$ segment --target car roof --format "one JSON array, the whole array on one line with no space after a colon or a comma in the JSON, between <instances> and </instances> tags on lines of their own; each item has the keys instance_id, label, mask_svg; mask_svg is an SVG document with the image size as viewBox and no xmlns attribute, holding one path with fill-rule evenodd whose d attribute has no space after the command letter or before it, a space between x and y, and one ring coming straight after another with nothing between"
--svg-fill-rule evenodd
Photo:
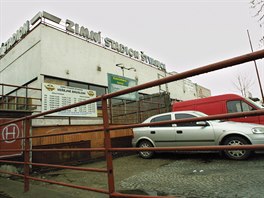
<instances>
[{"instance_id":1,"label":"car roof","mask_svg":"<svg viewBox=\"0 0 264 198\"><path fill-rule=\"evenodd\" d=\"M202 113L198 111L192 111L188 110L190 111L180 111L170 112L158 114L152 116L146 119L144 122L148 121L156 117L165 115L169 115L183 113L190 113L191 114Z\"/></svg>"}]
</instances>

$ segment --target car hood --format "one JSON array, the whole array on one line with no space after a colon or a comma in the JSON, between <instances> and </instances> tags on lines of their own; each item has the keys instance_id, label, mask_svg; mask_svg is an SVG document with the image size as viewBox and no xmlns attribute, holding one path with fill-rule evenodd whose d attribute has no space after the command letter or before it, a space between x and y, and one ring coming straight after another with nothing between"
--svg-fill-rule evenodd
<instances>
[{"instance_id":1,"label":"car hood","mask_svg":"<svg viewBox=\"0 0 264 198\"><path fill-rule=\"evenodd\" d=\"M241 131L240 130L244 131L246 129L251 129L256 127L260 127L264 128L264 125L248 123L241 122L225 121L213 121L210 123L212 123L214 127L218 127L222 129L229 130L237 130Z\"/></svg>"}]
</instances>

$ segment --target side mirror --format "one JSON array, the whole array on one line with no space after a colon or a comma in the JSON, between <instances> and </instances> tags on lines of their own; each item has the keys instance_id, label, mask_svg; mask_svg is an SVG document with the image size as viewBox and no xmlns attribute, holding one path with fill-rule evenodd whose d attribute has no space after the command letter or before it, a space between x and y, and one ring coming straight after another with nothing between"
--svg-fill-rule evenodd
<instances>
[{"instance_id":1,"label":"side mirror","mask_svg":"<svg viewBox=\"0 0 264 198\"><path fill-rule=\"evenodd\" d=\"M195 125L200 126L205 126L203 127L208 126L208 123L205 121L199 121L195 123L197 124Z\"/></svg>"}]
</instances>

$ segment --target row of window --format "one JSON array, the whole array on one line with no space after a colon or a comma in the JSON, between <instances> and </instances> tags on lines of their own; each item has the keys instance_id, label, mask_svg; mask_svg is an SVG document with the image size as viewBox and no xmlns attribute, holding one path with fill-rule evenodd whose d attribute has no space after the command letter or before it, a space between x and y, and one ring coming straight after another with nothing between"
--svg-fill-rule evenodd
<instances>
[{"instance_id":1,"label":"row of window","mask_svg":"<svg viewBox=\"0 0 264 198\"><path fill-rule=\"evenodd\" d=\"M153 118L150 122L152 123L154 122L171 121L171 116L170 114L168 115L164 115L157 117ZM188 114L183 113L181 114L175 114L175 118L173 119L177 120L180 119L195 118L195 116ZM189 122L187 123L177 123L177 126L181 127L186 126L197 126L196 122ZM170 127L173 125L171 124L163 124L165 125L153 126L156 127Z\"/></svg>"}]
</instances>

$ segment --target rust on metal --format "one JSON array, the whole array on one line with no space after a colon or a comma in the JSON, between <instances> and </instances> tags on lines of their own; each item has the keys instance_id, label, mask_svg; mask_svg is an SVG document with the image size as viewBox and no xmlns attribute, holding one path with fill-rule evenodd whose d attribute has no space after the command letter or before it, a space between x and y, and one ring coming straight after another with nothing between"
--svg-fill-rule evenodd
<instances>
[{"instance_id":1,"label":"rust on metal","mask_svg":"<svg viewBox=\"0 0 264 198\"><path fill-rule=\"evenodd\" d=\"M104 134L105 140L105 151L107 166L108 172L107 170L108 180L108 186L109 194L115 192L114 175L113 170L113 166L112 153L109 151L111 147L111 142L109 126L109 121L107 107L107 98L106 100L103 96L102 98L102 102L103 118Z\"/></svg>"},{"instance_id":2,"label":"rust on metal","mask_svg":"<svg viewBox=\"0 0 264 198\"><path fill-rule=\"evenodd\" d=\"M248 112L225 114L195 118L177 120L173 121L167 121L155 123L134 124L115 126L109 126L109 121L107 105L107 100L114 97L148 88L178 80L222 69L258 59L264 58L264 50L260 50L255 52L247 54L194 69L180 73L133 87L104 95L91 99L48 111L5 122L0 124L0 126L15 123L21 121L25 121L25 137L19 139L24 139L24 162L18 162L7 160L0 160L0 162L19 164L24 164L24 174L10 173L11 172L0 171L0 173L4 173L21 177L24 177L24 191L29 191L29 180L34 180L64 186L101 193L107 194L111 197L129 197L133 198L142 197L156 198L162 196L148 196L123 194L115 192L115 187L113 169L113 165L112 152L123 151L144 151L149 150L157 151L155 150L164 151L192 151L194 150L199 151L242 150L264 150L264 145L250 145L228 146L224 145L218 146L193 146L181 147L131 148L112 148L111 143L110 134L111 130L123 129L157 125L196 121L200 121L220 119L226 119L240 117L260 115L264 115L264 110L260 110ZM30 121L35 118L68 109L92 103L102 101L103 123L103 127L98 129L74 131L58 134L30 136L30 128L31 124ZM33 177L29 175L29 165L38 166L42 166L83 171L88 171L103 172L107 173L108 179L108 190L76 185ZM34 163L30 162L30 152L70 152L78 151L92 151L105 152L105 155L107 163L107 169L87 168L76 168L78 167L38 163ZM71 149L30 149L30 139L35 138L83 133L99 131L104 131L105 144L105 148L91 148L83 149L85 148ZM0 152L17 151L21 151L21 149L1 149Z\"/></svg>"},{"instance_id":3,"label":"rust on metal","mask_svg":"<svg viewBox=\"0 0 264 198\"><path fill-rule=\"evenodd\" d=\"M30 128L31 120L27 119L25 121L24 119L25 127L25 133L24 150L24 181L24 192L30 191L29 190L29 180L28 178L30 170L28 163L30 163L30 139L28 138L30 135Z\"/></svg>"}]
</instances>

